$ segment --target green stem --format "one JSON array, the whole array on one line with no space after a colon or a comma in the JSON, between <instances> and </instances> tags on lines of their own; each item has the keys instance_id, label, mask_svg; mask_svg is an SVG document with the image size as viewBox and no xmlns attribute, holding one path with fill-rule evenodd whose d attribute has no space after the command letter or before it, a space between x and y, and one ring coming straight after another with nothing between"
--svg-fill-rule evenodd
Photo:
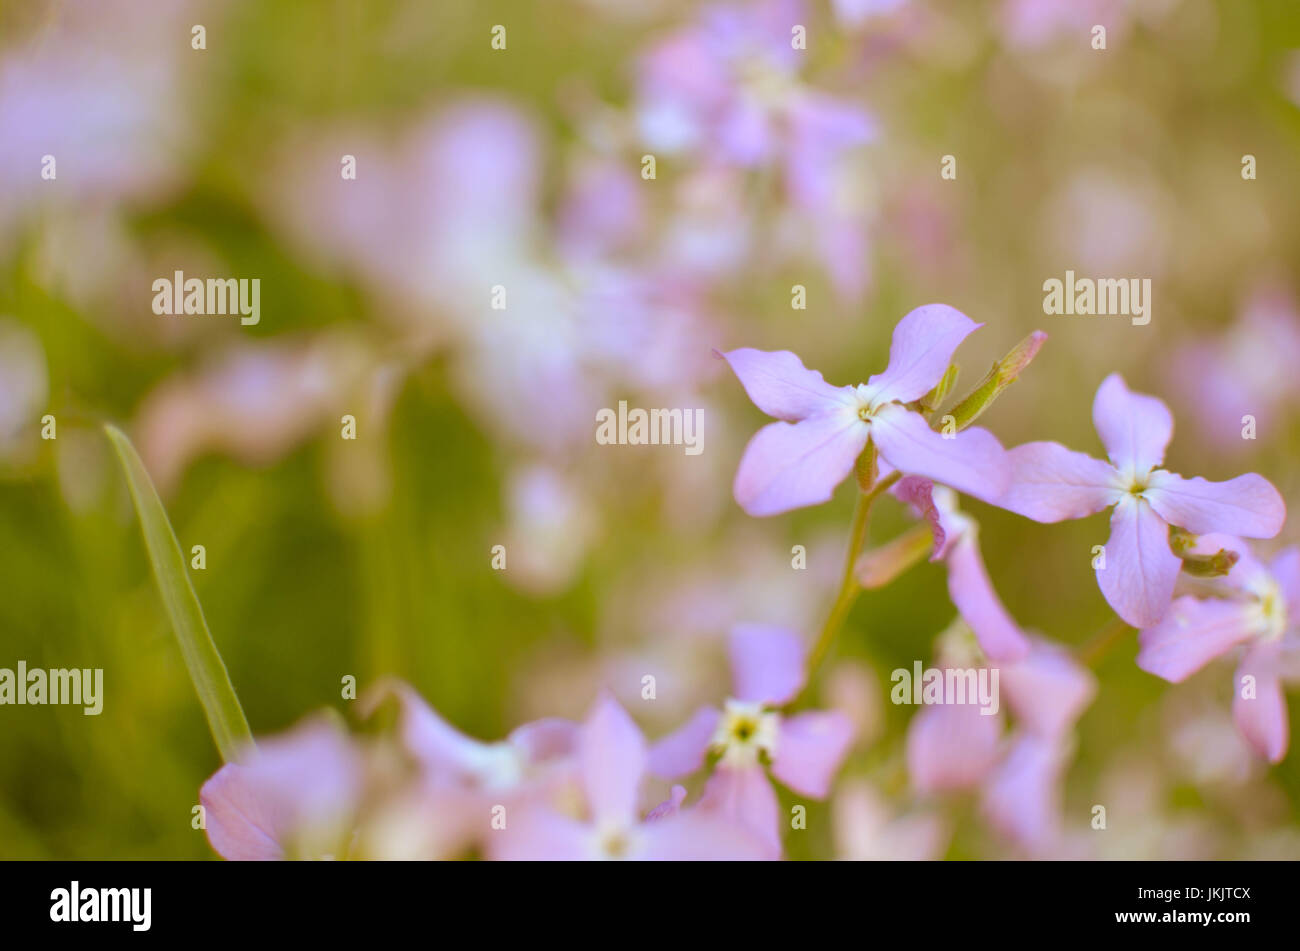
<instances>
[{"instance_id":1,"label":"green stem","mask_svg":"<svg viewBox=\"0 0 1300 951\"><path fill-rule=\"evenodd\" d=\"M807 670L807 684L811 683L816 672L838 634L861 589L855 577L855 567L866 540L870 511L874 500L898 481L902 474L896 471L875 483L870 489L859 494L854 514L841 582L840 586L827 619L809 656Z\"/></svg>"},{"instance_id":2,"label":"green stem","mask_svg":"<svg viewBox=\"0 0 1300 951\"><path fill-rule=\"evenodd\" d=\"M1126 633L1133 629L1119 617L1115 618L1103 628L1088 642L1078 649L1078 660L1086 666L1093 667L1119 642Z\"/></svg>"}]
</instances>

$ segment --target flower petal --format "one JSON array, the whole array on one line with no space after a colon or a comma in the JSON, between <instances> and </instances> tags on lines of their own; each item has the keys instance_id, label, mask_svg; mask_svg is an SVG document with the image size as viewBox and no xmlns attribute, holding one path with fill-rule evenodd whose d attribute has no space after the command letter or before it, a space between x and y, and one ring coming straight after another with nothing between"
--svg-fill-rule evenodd
<instances>
[{"instance_id":1,"label":"flower petal","mask_svg":"<svg viewBox=\"0 0 1300 951\"><path fill-rule=\"evenodd\" d=\"M1094 425L1113 464L1119 470L1143 475L1163 461L1166 448L1173 434L1173 417L1167 405L1158 398L1130 391L1119 373L1113 373L1102 382L1095 396L1093 407Z\"/></svg>"},{"instance_id":2,"label":"flower petal","mask_svg":"<svg viewBox=\"0 0 1300 951\"><path fill-rule=\"evenodd\" d=\"M1280 645L1277 641L1258 644L1247 653L1236 673L1234 685L1233 715L1239 729L1251 746L1271 763L1277 763L1284 757L1289 743L1289 727L1286 703L1278 675ZM1254 677L1254 694L1252 698L1244 697L1243 677Z\"/></svg>"},{"instance_id":3,"label":"flower petal","mask_svg":"<svg viewBox=\"0 0 1300 951\"><path fill-rule=\"evenodd\" d=\"M891 466L908 474L924 476L977 498L990 501L1000 496L1006 489L1010 475L1005 451L994 435L983 428L973 427L948 437L932 430L924 417L898 404L888 404L875 412L870 425L870 434L881 455Z\"/></svg>"},{"instance_id":4,"label":"flower petal","mask_svg":"<svg viewBox=\"0 0 1300 951\"><path fill-rule=\"evenodd\" d=\"M773 775L784 784L800 794L819 799L825 798L829 794L831 782L851 747L855 731L851 720L839 712L807 712L783 719L772 768Z\"/></svg>"},{"instance_id":5,"label":"flower petal","mask_svg":"<svg viewBox=\"0 0 1300 951\"><path fill-rule=\"evenodd\" d=\"M747 513L754 516L770 516L801 507L819 504L830 499L836 486L849 475L868 438L868 427L851 411L837 411L808 418L797 423L775 422L760 429L749 443L741 460L733 486L735 499Z\"/></svg>"},{"instance_id":6,"label":"flower petal","mask_svg":"<svg viewBox=\"0 0 1300 951\"><path fill-rule=\"evenodd\" d=\"M1006 610L989 580L977 542L972 536L962 536L949 548L945 560L948 571L948 589L953 603L976 636L983 651L991 661L1008 662L1018 660L1029 651L1029 642Z\"/></svg>"},{"instance_id":7,"label":"flower petal","mask_svg":"<svg viewBox=\"0 0 1300 951\"><path fill-rule=\"evenodd\" d=\"M694 773L704 765L710 743L717 727L721 712L711 707L703 707L682 727L657 742L651 747L649 755L649 772L664 779L674 779Z\"/></svg>"},{"instance_id":8,"label":"flower petal","mask_svg":"<svg viewBox=\"0 0 1300 951\"><path fill-rule=\"evenodd\" d=\"M398 699L400 706L398 730L403 746L431 776L459 781L476 782L479 776L485 752L489 746L460 732L442 719L418 692L405 683L392 681L384 684L377 695L391 694Z\"/></svg>"},{"instance_id":9,"label":"flower petal","mask_svg":"<svg viewBox=\"0 0 1300 951\"><path fill-rule=\"evenodd\" d=\"M792 423L821 413L840 405L854 405L854 400L847 388L833 386L825 381L821 373L806 369L798 356L791 351L763 351L751 348L741 348L719 354L733 369L753 403L767 415Z\"/></svg>"},{"instance_id":10,"label":"flower petal","mask_svg":"<svg viewBox=\"0 0 1300 951\"><path fill-rule=\"evenodd\" d=\"M521 726L509 733L508 742L518 750L526 763L534 764L566 758L576 752L580 731L579 724L560 718L544 718Z\"/></svg>"},{"instance_id":11,"label":"flower petal","mask_svg":"<svg viewBox=\"0 0 1300 951\"><path fill-rule=\"evenodd\" d=\"M708 781L696 811L724 816L735 821L760 841L766 858L777 859L781 854L779 806L775 791L762 768L757 766L739 767L718 766Z\"/></svg>"},{"instance_id":12,"label":"flower petal","mask_svg":"<svg viewBox=\"0 0 1300 951\"><path fill-rule=\"evenodd\" d=\"M610 694L602 692L582 727L580 742L580 766L582 781L592 816L596 822L606 821L616 824L630 825L636 821L638 794L647 759L646 745L641 731L627 713Z\"/></svg>"},{"instance_id":13,"label":"flower petal","mask_svg":"<svg viewBox=\"0 0 1300 951\"><path fill-rule=\"evenodd\" d=\"M890 491L894 496L912 508L919 518L924 519L929 525L934 541L931 560L941 558L956 539L950 538L944 525L943 516L934 497L934 483L929 479L918 476L904 476ZM886 465L881 468L892 468Z\"/></svg>"},{"instance_id":14,"label":"flower petal","mask_svg":"<svg viewBox=\"0 0 1300 951\"><path fill-rule=\"evenodd\" d=\"M1080 452L1070 450L1058 443L1042 441L1023 444L1007 451L1010 478L1007 490L996 502L998 506L1042 523L1052 523L1091 515L1115 503L1122 494L1115 484L1116 472L1111 465Z\"/></svg>"},{"instance_id":15,"label":"flower petal","mask_svg":"<svg viewBox=\"0 0 1300 951\"><path fill-rule=\"evenodd\" d=\"M1091 671L1077 662L1069 651L1056 644L1042 640L1034 640L1026 657L1021 662L1001 667L1001 681L1009 705L1023 727L1041 737L1056 738L1070 730L1096 694L1097 682Z\"/></svg>"},{"instance_id":16,"label":"flower petal","mask_svg":"<svg viewBox=\"0 0 1300 951\"><path fill-rule=\"evenodd\" d=\"M940 381L950 364L955 350L970 333L982 326L950 306L939 304L930 304L914 309L896 325L893 333L888 366L882 373L872 376L867 383L872 402L887 401L911 402L925 395Z\"/></svg>"},{"instance_id":17,"label":"flower petal","mask_svg":"<svg viewBox=\"0 0 1300 951\"><path fill-rule=\"evenodd\" d=\"M907 768L914 788L923 793L972 788L983 780L996 762L1003 719L996 715L983 715L975 703L926 706L913 717L908 729L905 748Z\"/></svg>"},{"instance_id":18,"label":"flower petal","mask_svg":"<svg viewBox=\"0 0 1300 951\"><path fill-rule=\"evenodd\" d=\"M1300 619L1300 547L1289 546L1278 553L1269 565L1269 571L1283 592L1289 617Z\"/></svg>"},{"instance_id":19,"label":"flower petal","mask_svg":"<svg viewBox=\"0 0 1300 951\"><path fill-rule=\"evenodd\" d=\"M764 841L741 824L721 814L695 809L642 826L640 832L645 841L637 857L646 860L677 861L749 861L773 858L770 848Z\"/></svg>"},{"instance_id":20,"label":"flower petal","mask_svg":"<svg viewBox=\"0 0 1300 951\"><path fill-rule=\"evenodd\" d=\"M200 799L206 813L206 832L213 849L229 860L275 860L289 856L318 858L344 843L349 819L360 795L362 765L346 733L332 721L313 717L284 735L263 740L243 763L223 765L200 789Z\"/></svg>"},{"instance_id":21,"label":"flower petal","mask_svg":"<svg viewBox=\"0 0 1300 951\"><path fill-rule=\"evenodd\" d=\"M779 706L794 698L804 685L806 677L804 665L806 650L801 637L791 630L775 626L752 624L743 624L734 626L729 639L729 651L734 687L733 696L739 700Z\"/></svg>"},{"instance_id":22,"label":"flower petal","mask_svg":"<svg viewBox=\"0 0 1300 951\"><path fill-rule=\"evenodd\" d=\"M1144 496L1165 521L1195 534L1218 532L1253 538L1271 538L1280 531L1286 517L1286 506L1279 492L1268 480L1255 473L1248 473L1224 482L1211 482L1199 477L1188 479L1163 469L1152 472Z\"/></svg>"},{"instance_id":23,"label":"flower petal","mask_svg":"<svg viewBox=\"0 0 1300 951\"><path fill-rule=\"evenodd\" d=\"M1256 629L1249 618L1249 605L1245 601L1221 599L1199 599L1185 595L1174 601L1169 611L1158 624L1142 630L1139 634L1140 649L1136 661L1139 668L1174 683L1182 681L1254 635Z\"/></svg>"},{"instance_id":24,"label":"flower petal","mask_svg":"<svg viewBox=\"0 0 1300 951\"><path fill-rule=\"evenodd\" d=\"M991 824L1022 847L1037 855L1051 853L1058 841L1060 829L1060 780L1064 757L1055 742L1030 734L1023 734L1016 742L990 778L981 807Z\"/></svg>"},{"instance_id":25,"label":"flower petal","mask_svg":"<svg viewBox=\"0 0 1300 951\"><path fill-rule=\"evenodd\" d=\"M1096 572L1099 585L1106 600L1123 620L1138 628L1149 627L1158 622L1168 610L1182 562L1169 548L1167 525L1151 507L1142 500L1130 495L1123 498L1115 508L1111 520L1111 535L1105 547L1105 565Z\"/></svg>"},{"instance_id":26,"label":"flower petal","mask_svg":"<svg viewBox=\"0 0 1300 951\"><path fill-rule=\"evenodd\" d=\"M494 829L487 838L486 849L489 858L498 861L586 861L597 857L594 845L594 829L569 817L536 805L527 805L507 812L505 828Z\"/></svg>"}]
</instances>

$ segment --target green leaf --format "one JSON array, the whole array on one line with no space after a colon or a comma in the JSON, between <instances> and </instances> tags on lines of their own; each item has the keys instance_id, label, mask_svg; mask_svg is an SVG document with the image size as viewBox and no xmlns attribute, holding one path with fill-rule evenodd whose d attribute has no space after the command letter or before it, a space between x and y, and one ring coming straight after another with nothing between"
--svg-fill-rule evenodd
<instances>
[{"instance_id":1,"label":"green leaf","mask_svg":"<svg viewBox=\"0 0 1300 951\"><path fill-rule=\"evenodd\" d=\"M199 602L187 572L183 554L154 485L128 437L110 423L103 426L121 461L140 524L157 584L187 667L218 749L226 762L234 762L253 746L250 730L223 661L211 637Z\"/></svg>"}]
</instances>

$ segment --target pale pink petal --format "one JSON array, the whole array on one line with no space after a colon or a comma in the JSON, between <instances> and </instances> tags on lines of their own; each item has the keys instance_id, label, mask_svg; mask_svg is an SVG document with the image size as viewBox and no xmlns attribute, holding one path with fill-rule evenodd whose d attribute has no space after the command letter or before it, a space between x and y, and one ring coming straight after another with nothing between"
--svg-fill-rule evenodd
<instances>
[{"instance_id":1,"label":"pale pink petal","mask_svg":"<svg viewBox=\"0 0 1300 951\"><path fill-rule=\"evenodd\" d=\"M1286 753L1289 742L1289 727L1286 703L1278 675L1280 644L1275 641L1262 643L1248 651L1236 673L1234 685L1233 715L1239 730L1255 751L1272 763L1280 762ZM1254 696L1250 700L1244 696L1243 677L1254 677Z\"/></svg>"},{"instance_id":2,"label":"pale pink petal","mask_svg":"<svg viewBox=\"0 0 1300 951\"><path fill-rule=\"evenodd\" d=\"M557 718L544 718L518 727L509 734L508 742L518 750L526 763L533 764L565 759L576 752L580 734L580 726L572 721Z\"/></svg>"},{"instance_id":3,"label":"pale pink petal","mask_svg":"<svg viewBox=\"0 0 1300 951\"><path fill-rule=\"evenodd\" d=\"M883 458L894 468L908 474L924 476L979 499L990 501L1000 497L1007 488L1010 474L1005 451L993 434L979 427L969 428L949 438L931 429L924 417L898 404L888 404L875 412L870 425L870 435Z\"/></svg>"},{"instance_id":4,"label":"pale pink petal","mask_svg":"<svg viewBox=\"0 0 1300 951\"><path fill-rule=\"evenodd\" d=\"M1000 673L1002 692L1021 725L1037 735L1050 738L1059 736L1072 728L1096 694L1098 682L1090 670L1079 663L1069 651L1058 645L1042 640L1034 640L1026 657L1018 663L1003 666Z\"/></svg>"},{"instance_id":5,"label":"pale pink petal","mask_svg":"<svg viewBox=\"0 0 1300 951\"><path fill-rule=\"evenodd\" d=\"M1250 604L1244 601L1221 599L1201 599L1185 596L1175 600L1169 611L1160 622L1141 631L1139 635L1140 648L1136 662L1141 669L1174 683L1179 683L1254 635L1255 627L1250 618Z\"/></svg>"},{"instance_id":6,"label":"pale pink petal","mask_svg":"<svg viewBox=\"0 0 1300 951\"><path fill-rule=\"evenodd\" d=\"M1116 472L1111 465L1080 452L1072 451L1056 442L1030 442L1007 451L1010 478L1007 490L995 503L999 506L1039 522L1050 523L1092 515L1115 503L1121 494L1115 486Z\"/></svg>"},{"instance_id":7,"label":"pale pink petal","mask_svg":"<svg viewBox=\"0 0 1300 951\"><path fill-rule=\"evenodd\" d=\"M778 706L794 698L803 687L806 676L804 665L806 650L802 638L791 630L775 626L752 624L741 624L734 627L728 640L735 699Z\"/></svg>"},{"instance_id":8,"label":"pale pink petal","mask_svg":"<svg viewBox=\"0 0 1300 951\"><path fill-rule=\"evenodd\" d=\"M1271 538L1280 531L1286 517L1286 506L1279 492L1269 481L1254 473L1248 473L1224 482L1211 482L1199 477L1187 479L1163 469L1151 474L1144 496L1165 521L1195 534L1218 532L1253 538Z\"/></svg>"},{"instance_id":9,"label":"pale pink petal","mask_svg":"<svg viewBox=\"0 0 1300 951\"><path fill-rule=\"evenodd\" d=\"M942 557L954 539L950 538L944 524L943 516L934 500L934 483L926 477L908 475L902 478L890 491L899 500L911 506L918 516L928 523L934 538L931 560ZM887 472L881 470L880 477L886 476ZM882 469L892 469L886 464Z\"/></svg>"},{"instance_id":10,"label":"pale pink petal","mask_svg":"<svg viewBox=\"0 0 1300 951\"><path fill-rule=\"evenodd\" d=\"M905 752L907 767L913 786L922 793L972 788L982 782L996 761L1002 725L1001 716L983 714L975 703L926 706L913 717L907 732Z\"/></svg>"},{"instance_id":11,"label":"pale pink petal","mask_svg":"<svg viewBox=\"0 0 1300 951\"><path fill-rule=\"evenodd\" d=\"M1157 398L1130 391L1119 374L1113 373L1102 382L1095 397L1093 408L1094 425L1113 464L1120 471L1142 475L1163 462L1165 451L1173 433L1173 417L1166 404Z\"/></svg>"},{"instance_id":12,"label":"pale pink petal","mask_svg":"<svg viewBox=\"0 0 1300 951\"><path fill-rule=\"evenodd\" d=\"M404 747L430 775L458 782L478 782L486 744L465 735L441 719L416 691L404 683L394 682L384 686L383 692L389 692L398 698L400 705L398 733Z\"/></svg>"},{"instance_id":13,"label":"pale pink petal","mask_svg":"<svg viewBox=\"0 0 1300 951\"><path fill-rule=\"evenodd\" d=\"M709 746L720 719L720 711L711 707L705 707L698 710L690 721L673 733L653 744L649 753L649 772L666 779L674 779L694 773L704 765Z\"/></svg>"},{"instance_id":14,"label":"pale pink petal","mask_svg":"<svg viewBox=\"0 0 1300 951\"><path fill-rule=\"evenodd\" d=\"M837 411L807 418L797 423L778 422L769 424L758 431L747 446L736 474L733 489L736 500L747 513L754 516L770 516L798 508L822 503L830 499L836 486L850 474L868 439L868 427L851 411Z\"/></svg>"},{"instance_id":15,"label":"pale pink petal","mask_svg":"<svg viewBox=\"0 0 1300 951\"><path fill-rule=\"evenodd\" d=\"M580 768L583 785L593 820L629 825L636 820L639 787L646 767L647 753L643 735L633 720L610 694L602 692L582 726L580 741Z\"/></svg>"},{"instance_id":16,"label":"pale pink petal","mask_svg":"<svg viewBox=\"0 0 1300 951\"><path fill-rule=\"evenodd\" d=\"M761 844L764 858L775 859L781 856L781 826L778 800L770 781L760 766L738 768L719 765L708 781L696 812L713 813L730 818L756 837Z\"/></svg>"},{"instance_id":17,"label":"pale pink petal","mask_svg":"<svg viewBox=\"0 0 1300 951\"><path fill-rule=\"evenodd\" d=\"M989 580L976 540L971 537L962 537L949 548L945 559L948 571L948 588L952 601L976 636L982 649L990 660L1000 662L1012 662L1024 656L1029 648L1029 642L1006 610Z\"/></svg>"},{"instance_id":18,"label":"pale pink petal","mask_svg":"<svg viewBox=\"0 0 1300 951\"><path fill-rule=\"evenodd\" d=\"M235 860L280 859L296 853L296 846L332 849L345 841L347 827L360 795L363 766L346 733L334 722L316 717L302 723L286 734L264 740L240 762L224 765L200 789L200 801L205 810L207 836L212 847L225 858Z\"/></svg>"},{"instance_id":19,"label":"pale pink petal","mask_svg":"<svg viewBox=\"0 0 1300 951\"><path fill-rule=\"evenodd\" d=\"M825 798L829 793L831 782L851 747L855 731L851 720L839 712L806 712L782 720L772 771L776 778L797 793L819 799Z\"/></svg>"},{"instance_id":20,"label":"pale pink petal","mask_svg":"<svg viewBox=\"0 0 1300 951\"><path fill-rule=\"evenodd\" d=\"M505 817L505 828L492 830L487 836L485 848L488 856L495 861L583 861L598 857L596 847L596 832L592 827L571 818L538 806L522 806L507 810Z\"/></svg>"},{"instance_id":21,"label":"pale pink petal","mask_svg":"<svg viewBox=\"0 0 1300 951\"><path fill-rule=\"evenodd\" d=\"M1036 854L1048 853L1057 843L1060 829L1060 780L1063 758L1059 749L1053 741L1026 733L1018 739L990 778L982 803L983 812L993 826L1020 846Z\"/></svg>"},{"instance_id":22,"label":"pale pink petal","mask_svg":"<svg viewBox=\"0 0 1300 951\"><path fill-rule=\"evenodd\" d=\"M1300 547L1289 546L1278 553L1269 565L1269 571L1281 589L1286 600L1288 616L1300 622Z\"/></svg>"},{"instance_id":23,"label":"pale pink petal","mask_svg":"<svg viewBox=\"0 0 1300 951\"><path fill-rule=\"evenodd\" d=\"M754 404L767 415L790 422L795 422L840 406L856 405L849 388L832 386L826 382L820 372L806 369L797 355L789 351L763 351L751 348L742 348L720 354L731 366Z\"/></svg>"},{"instance_id":24,"label":"pale pink petal","mask_svg":"<svg viewBox=\"0 0 1300 951\"><path fill-rule=\"evenodd\" d=\"M638 859L667 861L744 861L773 859L770 847L764 840L741 824L718 813L695 809L641 827L640 831L643 841Z\"/></svg>"},{"instance_id":25,"label":"pale pink petal","mask_svg":"<svg viewBox=\"0 0 1300 951\"><path fill-rule=\"evenodd\" d=\"M1121 618L1135 627L1142 628L1156 624L1168 610L1182 562L1168 547L1168 525L1143 500L1127 495L1115 508L1111 520L1111 535L1105 547L1105 567L1096 570L1099 585L1106 600Z\"/></svg>"},{"instance_id":26,"label":"pale pink petal","mask_svg":"<svg viewBox=\"0 0 1300 951\"><path fill-rule=\"evenodd\" d=\"M256 781L244 768L232 763L224 766L205 782L200 791L200 801L205 811L207 837L213 849L224 858L234 861L269 861L285 859L285 853L280 843L281 835L290 824L290 810L282 800L262 794Z\"/></svg>"},{"instance_id":27,"label":"pale pink petal","mask_svg":"<svg viewBox=\"0 0 1300 951\"><path fill-rule=\"evenodd\" d=\"M870 378L867 387L873 401L895 401L906 403L920 398L933 389L943 376L951 362L955 350L968 335L981 326L950 306L930 303L911 311L895 326L891 344L889 363L885 371Z\"/></svg>"}]
</instances>

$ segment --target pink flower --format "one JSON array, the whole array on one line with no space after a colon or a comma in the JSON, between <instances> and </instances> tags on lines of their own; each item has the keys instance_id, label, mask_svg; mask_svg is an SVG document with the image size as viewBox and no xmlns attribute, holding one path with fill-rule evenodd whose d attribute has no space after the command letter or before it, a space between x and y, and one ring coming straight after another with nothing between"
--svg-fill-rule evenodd
<instances>
[{"instance_id":1,"label":"pink flower","mask_svg":"<svg viewBox=\"0 0 1300 951\"><path fill-rule=\"evenodd\" d=\"M1229 597L1203 600L1188 596L1179 597L1163 620L1139 633L1138 667L1176 684L1237 647L1246 646L1235 676L1233 712L1239 731L1257 753L1275 764L1283 758L1288 746L1288 716L1280 678L1284 655L1295 655L1300 646L1300 548L1293 546L1283 550L1267 566L1255 559L1242 541L1231 537L1210 535L1199 539L1197 548L1209 551L1225 548L1238 552L1240 559L1223 582Z\"/></svg>"},{"instance_id":2,"label":"pink flower","mask_svg":"<svg viewBox=\"0 0 1300 951\"><path fill-rule=\"evenodd\" d=\"M1021 659L1029 650L1029 643L1003 605L988 576L978 545L978 523L958 509L955 494L952 490L916 476L907 476L894 487L893 494L914 507L920 516L928 520L934 535L934 550L930 560L944 562L948 572L948 586L951 599L976 636L984 653L993 661L1013 661Z\"/></svg>"},{"instance_id":3,"label":"pink flower","mask_svg":"<svg viewBox=\"0 0 1300 951\"><path fill-rule=\"evenodd\" d=\"M1002 715L984 715L976 702L930 705L913 717L906 739L906 762L913 785L921 793L979 791L982 813L991 825L1019 847L1035 855L1051 854L1059 842L1061 782L1070 752L1074 725L1096 694L1096 679L1062 647L1038 638L1030 640L1028 653L1018 663L998 665L1002 693L1015 720L1015 729L1005 735ZM948 655L939 663L942 668L964 665L973 658Z\"/></svg>"},{"instance_id":4,"label":"pink flower","mask_svg":"<svg viewBox=\"0 0 1300 951\"><path fill-rule=\"evenodd\" d=\"M710 753L720 757L699 806L733 817L762 838L770 857L780 857L781 845L777 798L763 767L770 764L774 776L797 793L819 799L827 797L833 777L848 751L855 731L850 720L839 712L809 712L785 717L775 709L795 699L805 683L804 648L799 637L786 629L756 625L738 625L730 635L730 652L735 691L722 710L702 707L684 727L655 744L650 755L650 771L671 780L700 770Z\"/></svg>"},{"instance_id":5,"label":"pink flower","mask_svg":"<svg viewBox=\"0 0 1300 951\"><path fill-rule=\"evenodd\" d=\"M200 800L205 812L207 838L215 851L229 860L275 860L287 858L329 858L347 848L350 827L362 790L362 759L343 729L330 719L316 718L304 722L285 735L264 741L241 762L224 764L200 789Z\"/></svg>"},{"instance_id":6,"label":"pink flower","mask_svg":"<svg viewBox=\"0 0 1300 951\"><path fill-rule=\"evenodd\" d=\"M547 718L517 727L504 741L482 742L465 735L447 723L408 685L395 682L383 686L380 694L390 693L399 699L401 706L398 728L403 745L421 767L430 783L444 788L452 787L499 796L522 788L532 782L546 779L548 773L561 770L578 750L579 728L575 722L557 718Z\"/></svg>"},{"instance_id":7,"label":"pink flower","mask_svg":"<svg viewBox=\"0 0 1300 951\"><path fill-rule=\"evenodd\" d=\"M762 859L761 845L742 828L724 817L698 810L680 811L681 797L675 792L672 800L656 808L646 822L639 819L638 798L647 759L646 743L638 727L612 696L600 696L580 731L577 757L578 777L586 808L584 818L575 818L538 803L526 803L507 813L505 828L493 832L487 845L490 856L497 859L538 860L629 859L704 860Z\"/></svg>"},{"instance_id":8,"label":"pink flower","mask_svg":"<svg viewBox=\"0 0 1300 951\"><path fill-rule=\"evenodd\" d=\"M1155 624L1168 609L1182 562L1168 547L1168 529L1171 524L1192 533L1225 532L1259 538L1276 536L1285 519L1285 504L1274 486L1254 472L1218 484L1201 478L1186 479L1160 467L1174 427L1168 407L1157 398L1131 392L1118 374L1111 374L1099 387L1093 406L1093 422L1109 455L1109 464L1050 441L1024 444L1010 451L1011 485L996 504L1038 521L1047 523L1089 515L1113 506L1111 535L1096 575L1104 597L1121 618L1138 628Z\"/></svg>"},{"instance_id":9,"label":"pink flower","mask_svg":"<svg viewBox=\"0 0 1300 951\"><path fill-rule=\"evenodd\" d=\"M766 516L827 501L835 488L849 473L870 439L887 465L906 473L927 476L981 499L996 497L1006 486L1005 450L989 431L973 427L948 438L932 430L924 416L906 406L929 392L942 378L959 343L980 326L950 306L931 304L913 310L895 327L887 369L861 385L836 387L826 383L820 373L806 369L796 355L788 351L768 352L745 348L723 354L757 407L780 420L761 429L748 444L735 478L734 493L739 504L751 515Z\"/></svg>"}]
</instances>

